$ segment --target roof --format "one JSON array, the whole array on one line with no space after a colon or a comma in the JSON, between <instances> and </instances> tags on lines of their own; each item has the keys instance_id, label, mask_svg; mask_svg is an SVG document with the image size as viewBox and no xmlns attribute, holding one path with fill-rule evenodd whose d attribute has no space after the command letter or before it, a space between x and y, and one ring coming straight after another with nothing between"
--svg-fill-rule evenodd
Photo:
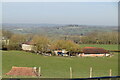
<instances>
[{"instance_id":1,"label":"roof","mask_svg":"<svg viewBox=\"0 0 120 80\"><path fill-rule=\"evenodd\" d=\"M26 42L22 43L23 44L33 45L35 44L31 41Z\"/></svg>"},{"instance_id":2,"label":"roof","mask_svg":"<svg viewBox=\"0 0 120 80\"><path fill-rule=\"evenodd\" d=\"M84 47L82 50L83 53L108 53L108 50L102 49L104 48L92 47Z\"/></svg>"},{"instance_id":3,"label":"roof","mask_svg":"<svg viewBox=\"0 0 120 80\"><path fill-rule=\"evenodd\" d=\"M12 67L12 69L7 73L5 74L8 75L13 75L26 76L38 76L38 74L34 71L36 70L31 67Z\"/></svg>"}]
</instances>

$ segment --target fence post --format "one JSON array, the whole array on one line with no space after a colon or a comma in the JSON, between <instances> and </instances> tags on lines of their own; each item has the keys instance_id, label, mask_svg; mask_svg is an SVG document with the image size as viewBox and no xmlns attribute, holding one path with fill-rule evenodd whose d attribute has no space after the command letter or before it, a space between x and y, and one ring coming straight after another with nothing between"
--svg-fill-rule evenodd
<instances>
[{"instance_id":1,"label":"fence post","mask_svg":"<svg viewBox=\"0 0 120 80\"><path fill-rule=\"evenodd\" d=\"M35 71L36 73L37 71L36 72L37 67L33 67Z\"/></svg>"},{"instance_id":2,"label":"fence post","mask_svg":"<svg viewBox=\"0 0 120 80\"><path fill-rule=\"evenodd\" d=\"M90 79L92 76L92 67L90 67Z\"/></svg>"},{"instance_id":3,"label":"fence post","mask_svg":"<svg viewBox=\"0 0 120 80\"><path fill-rule=\"evenodd\" d=\"M70 78L72 78L72 68L70 66Z\"/></svg>"},{"instance_id":4,"label":"fence post","mask_svg":"<svg viewBox=\"0 0 120 80\"><path fill-rule=\"evenodd\" d=\"M112 69L110 69L109 74L109 76L112 76Z\"/></svg>"},{"instance_id":5,"label":"fence post","mask_svg":"<svg viewBox=\"0 0 120 80\"><path fill-rule=\"evenodd\" d=\"M39 78L41 74L41 68L40 66L38 70L39 70L38 73Z\"/></svg>"}]
</instances>

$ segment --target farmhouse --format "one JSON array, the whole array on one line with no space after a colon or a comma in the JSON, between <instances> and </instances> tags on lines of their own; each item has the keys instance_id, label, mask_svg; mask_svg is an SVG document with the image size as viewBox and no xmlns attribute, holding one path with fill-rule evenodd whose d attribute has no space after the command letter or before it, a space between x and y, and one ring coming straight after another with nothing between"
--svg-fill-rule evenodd
<instances>
[{"instance_id":1,"label":"farmhouse","mask_svg":"<svg viewBox=\"0 0 120 80\"><path fill-rule=\"evenodd\" d=\"M84 47L82 50L82 54L79 55L82 56L88 56L95 57L106 56L110 56L109 51L102 48L92 47Z\"/></svg>"},{"instance_id":2,"label":"farmhouse","mask_svg":"<svg viewBox=\"0 0 120 80\"><path fill-rule=\"evenodd\" d=\"M35 49L35 44L32 42L24 42L26 43L22 43L22 50L29 51L31 51Z\"/></svg>"}]
</instances>

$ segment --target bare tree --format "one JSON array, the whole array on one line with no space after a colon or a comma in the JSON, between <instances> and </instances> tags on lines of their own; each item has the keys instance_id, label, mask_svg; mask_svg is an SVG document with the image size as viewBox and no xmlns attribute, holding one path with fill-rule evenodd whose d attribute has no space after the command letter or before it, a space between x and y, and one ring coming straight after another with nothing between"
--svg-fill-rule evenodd
<instances>
[{"instance_id":1,"label":"bare tree","mask_svg":"<svg viewBox=\"0 0 120 80\"><path fill-rule=\"evenodd\" d=\"M46 52L49 48L49 46L50 42L48 38L44 36L35 35L32 40L32 42L36 45L37 51L40 51L41 53Z\"/></svg>"}]
</instances>

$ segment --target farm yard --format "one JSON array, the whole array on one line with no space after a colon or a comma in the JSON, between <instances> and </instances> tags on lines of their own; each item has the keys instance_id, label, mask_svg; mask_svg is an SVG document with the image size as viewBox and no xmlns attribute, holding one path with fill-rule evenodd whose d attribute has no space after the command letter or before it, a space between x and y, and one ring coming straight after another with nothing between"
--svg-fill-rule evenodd
<instances>
[{"instance_id":1,"label":"farm yard","mask_svg":"<svg viewBox=\"0 0 120 80\"><path fill-rule=\"evenodd\" d=\"M2 61L3 78L14 77L23 77L23 76L8 76L4 74L8 72L11 70L12 66L23 67L41 67L41 78L69 78L70 76L70 67L72 67L73 74L73 78L82 78L89 77L90 67L94 68L93 69L93 77L108 76L109 76L109 70L112 69L112 76L114 76L118 75L118 53L116 53L111 57L83 57L85 58L79 57L69 57L51 56L46 56L38 55L31 53L22 51L18 51L13 50L9 51L2 51L2 55L3 63ZM85 46L94 47L100 47L104 48L108 50L117 50L118 46L116 45L91 45L85 44L83 45L79 45L82 47L87 47ZM28 76L24 76L26 78L30 77Z\"/></svg>"}]
</instances>

